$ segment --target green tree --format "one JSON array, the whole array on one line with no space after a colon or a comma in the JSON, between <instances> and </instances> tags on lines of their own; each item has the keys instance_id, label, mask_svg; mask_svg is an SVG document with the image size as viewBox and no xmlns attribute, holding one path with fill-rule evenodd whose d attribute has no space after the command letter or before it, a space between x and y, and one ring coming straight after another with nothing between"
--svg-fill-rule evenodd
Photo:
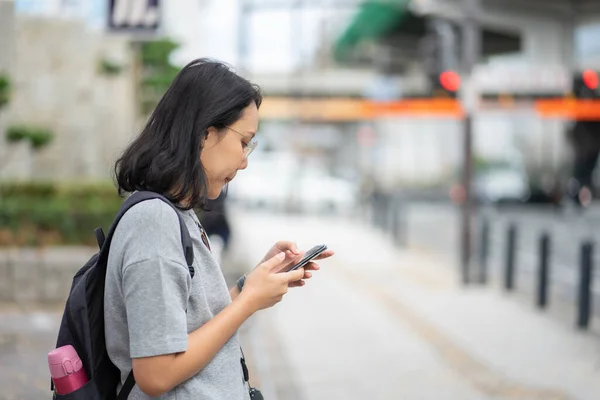
<instances>
[{"instance_id":1,"label":"green tree","mask_svg":"<svg viewBox=\"0 0 600 400\"><path fill-rule=\"evenodd\" d=\"M8 76L4 74L0 74L0 109L7 105L10 99L11 86L10 81Z\"/></svg>"},{"instance_id":2,"label":"green tree","mask_svg":"<svg viewBox=\"0 0 600 400\"><path fill-rule=\"evenodd\" d=\"M48 145L52 140L54 135L50 130L43 128L21 125L15 125L9 127L6 132L6 138L9 143L13 143L23 141L29 141L32 149L39 150Z\"/></svg>"},{"instance_id":3,"label":"green tree","mask_svg":"<svg viewBox=\"0 0 600 400\"><path fill-rule=\"evenodd\" d=\"M180 47L177 43L169 39L161 39L141 43L140 56L142 68L141 89L141 109L142 113L147 114L153 110L161 97L166 91L181 68L173 66L170 62L170 57L173 51Z\"/></svg>"},{"instance_id":4,"label":"green tree","mask_svg":"<svg viewBox=\"0 0 600 400\"><path fill-rule=\"evenodd\" d=\"M53 132L47 129L39 127L24 125L15 125L8 127L5 134L5 138L8 143L28 142L35 153L37 152L51 143L54 137ZM7 165L11 158L10 156L8 157L3 157L4 163L0 164L0 170Z\"/></svg>"}]
</instances>

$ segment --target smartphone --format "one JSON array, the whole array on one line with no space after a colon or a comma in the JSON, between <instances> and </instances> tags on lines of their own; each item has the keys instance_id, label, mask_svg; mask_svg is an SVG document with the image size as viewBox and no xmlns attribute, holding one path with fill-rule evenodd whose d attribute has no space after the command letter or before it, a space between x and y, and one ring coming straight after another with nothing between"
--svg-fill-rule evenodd
<instances>
[{"instance_id":1,"label":"smartphone","mask_svg":"<svg viewBox=\"0 0 600 400\"><path fill-rule=\"evenodd\" d=\"M306 252L304 256L298 263L291 267L284 272L289 272L303 267L316 257L322 253L328 248L325 244L315 246Z\"/></svg>"}]
</instances>

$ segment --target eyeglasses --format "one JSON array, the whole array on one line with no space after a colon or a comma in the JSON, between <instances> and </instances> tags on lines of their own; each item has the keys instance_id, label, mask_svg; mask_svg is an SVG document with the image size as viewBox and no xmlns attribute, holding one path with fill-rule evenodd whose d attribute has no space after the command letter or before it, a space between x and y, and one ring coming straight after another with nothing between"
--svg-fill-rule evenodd
<instances>
[{"instance_id":1,"label":"eyeglasses","mask_svg":"<svg viewBox=\"0 0 600 400\"><path fill-rule=\"evenodd\" d=\"M256 139L252 139L247 145L244 141L243 146L244 158L248 158L248 157L257 146L258 145L258 141ZM228 126L226 126L226 128L236 133L243 138L246 138L246 135L244 135L236 130Z\"/></svg>"}]
</instances>

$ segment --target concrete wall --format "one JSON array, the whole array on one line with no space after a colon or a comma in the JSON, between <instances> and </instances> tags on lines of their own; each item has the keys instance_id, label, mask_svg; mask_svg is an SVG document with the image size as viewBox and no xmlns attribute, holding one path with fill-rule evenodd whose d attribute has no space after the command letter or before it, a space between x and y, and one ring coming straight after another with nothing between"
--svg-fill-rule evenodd
<instances>
[{"instance_id":1,"label":"concrete wall","mask_svg":"<svg viewBox=\"0 0 600 400\"><path fill-rule=\"evenodd\" d=\"M97 247L55 247L42 249L0 249L0 303L33 304L62 304L68 296L75 273L98 251ZM228 283L232 285L239 276L248 271L247 260L236 253L226 253L222 260L222 269Z\"/></svg>"},{"instance_id":2,"label":"concrete wall","mask_svg":"<svg viewBox=\"0 0 600 400\"><path fill-rule=\"evenodd\" d=\"M135 131L136 108L133 63L134 52L126 39L118 36L109 37L87 30L83 23L71 20L46 19L38 17L18 16L15 27L16 47L14 69L15 94L8 113L10 123L36 125L51 129L55 135L54 141L35 155L26 156L26 149L20 149L24 154L12 160L2 177L15 176L63 180L78 179L108 179L115 157L131 138ZM124 67L117 76L103 74L99 68L103 59L109 59Z\"/></svg>"},{"instance_id":3,"label":"concrete wall","mask_svg":"<svg viewBox=\"0 0 600 400\"><path fill-rule=\"evenodd\" d=\"M29 303L61 303L67 298L74 275L98 249L92 248L80 247L63 247L59 248L39 249L14 249L0 250L0 302Z\"/></svg>"},{"instance_id":4,"label":"concrete wall","mask_svg":"<svg viewBox=\"0 0 600 400\"><path fill-rule=\"evenodd\" d=\"M14 70L15 54L15 27L14 4L12 1L0 1L0 74L6 74L11 78ZM2 108L4 109L0 109L0 173L8 167L8 158L15 159L22 159L24 155L18 154L21 149L13 149L9 152L5 139L4 132L7 125L8 114L7 107Z\"/></svg>"}]
</instances>

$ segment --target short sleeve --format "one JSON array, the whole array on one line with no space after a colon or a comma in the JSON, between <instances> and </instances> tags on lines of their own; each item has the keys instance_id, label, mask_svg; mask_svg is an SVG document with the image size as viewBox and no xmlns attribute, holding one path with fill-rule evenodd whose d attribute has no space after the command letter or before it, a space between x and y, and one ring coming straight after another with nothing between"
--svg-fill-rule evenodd
<instances>
[{"instance_id":1,"label":"short sleeve","mask_svg":"<svg viewBox=\"0 0 600 400\"><path fill-rule=\"evenodd\" d=\"M175 211L168 205L159 200L149 200L133 206L124 216L117 228L123 231L120 244L123 248L122 291L126 314L130 346L130 358L146 357L181 352L187 350L187 317L186 313L191 287L191 277L183 255L179 220Z\"/></svg>"},{"instance_id":2,"label":"short sleeve","mask_svg":"<svg viewBox=\"0 0 600 400\"><path fill-rule=\"evenodd\" d=\"M147 357L175 353L185 351L188 345L187 320L186 313L189 289L189 273L187 267L168 259L158 258L141 261L127 267L123 273L123 292L128 324L130 344L130 354L131 358Z\"/></svg>"}]
</instances>

